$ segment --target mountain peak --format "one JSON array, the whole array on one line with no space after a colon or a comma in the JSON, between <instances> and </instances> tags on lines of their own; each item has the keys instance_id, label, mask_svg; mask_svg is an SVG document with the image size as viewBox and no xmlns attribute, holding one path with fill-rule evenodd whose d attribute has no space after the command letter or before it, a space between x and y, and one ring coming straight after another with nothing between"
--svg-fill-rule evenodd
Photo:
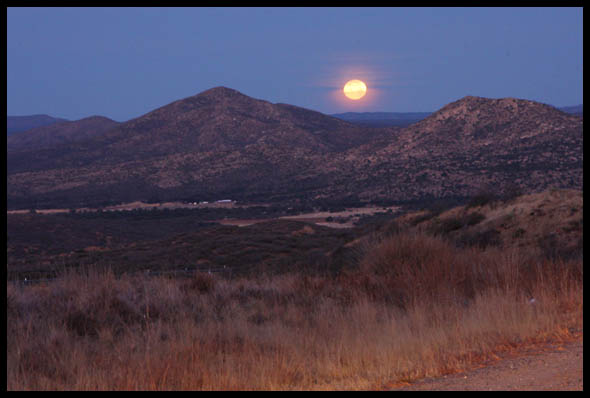
<instances>
[{"instance_id":1,"label":"mountain peak","mask_svg":"<svg viewBox=\"0 0 590 398\"><path fill-rule=\"evenodd\" d=\"M471 107L489 106L494 107L510 109L514 111L520 111L532 108L543 109L560 110L552 105L545 104L540 102L512 97L494 98L490 98L469 95L450 103L443 107L437 112L442 112L443 110L448 109L466 106Z\"/></svg>"},{"instance_id":2,"label":"mountain peak","mask_svg":"<svg viewBox=\"0 0 590 398\"><path fill-rule=\"evenodd\" d=\"M92 115L87 117L86 117L76 121L74 122L102 122L113 123L113 122L117 123L117 122L107 117L99 115Z\"/></svg>"},{"instance_id":3,"label":"mountain peak","mask_svg":"<svg viewBox=\"0 0 590 398\"><path fill-rule=\"evenodd\" d=\"M197 95L210 95L217 96L222 95L222 96L239 94L244 95L238 91L234 89L223 86L218 86L206 90Z\"/></svg>"},{"instance_id":4,"label":"mountain peak","mask_svg":"<svg viewBox=\"0 0 590 398\"><path fill-rule=\"evenodd\" d=\"M254 99L234 89L229 88L224 86L218 86L204 91L194 96L195 98L211 100L212 101L220 101L242 99L249 99L251 100Z\"/></svg>"},{"instance_id":5,"label":"mountain peak","mask_svg":"<svg viewBox=\"0 0 590 398\"><path fill-rule=\"evenodd\" d=\"M120 124L106 120L83 120L22 134L21 150L14 150L16 138L7 142L7 195L9 206L14 206L97 205L106 201L135 201L156 196L162 200L176 200L229 197L249 201L337 200L350 196L363 200L421 200L428 197L466 196L482 183L499 184L510 180L528 189L551 186L581 187L583 120L544 104L512 98L495 99L467 96L449 104L420 122L404 128L370 129L292 105L270 103L222 86L171 103L132 120Z\"/></svg>"},{"instance_id":6,"label":"mountain peak","mask_svg":"<svg viewBox=\"0 0 590 398\"><path fill-rule=\"evenodd\" d=\"M579 117L565 113L550 105L528 100L509 97L496 99L472 96L467 96L448 104L421 121L406 128L399 136L406 141L406 150L427 145L437 145L458 150L470 146L485 146L495 144L513 145L520 144L521 140L561 131L564 135L566 131L580 131L582 122Z\"/></svg>"},{"instance_id":7,"label":"mountain peak","mask_svg":"<svg viewBox=\"0 0 590 398\"><path fill-rule=\"evenodd\" d=\"M527 119L537 117L543 117L546 113L550 113L556 117L563 117L568 118L569 116L553 106L538 102L524 99L509 97L495 99L491 98L472 96L466 96L458 100L450 103L433 113L430 117L424 120L433 120L442 121L450 118L454 119L471 120L480 122L484 119L492 119L506 122L509 120Z\"/></svg>"}]
</instances>

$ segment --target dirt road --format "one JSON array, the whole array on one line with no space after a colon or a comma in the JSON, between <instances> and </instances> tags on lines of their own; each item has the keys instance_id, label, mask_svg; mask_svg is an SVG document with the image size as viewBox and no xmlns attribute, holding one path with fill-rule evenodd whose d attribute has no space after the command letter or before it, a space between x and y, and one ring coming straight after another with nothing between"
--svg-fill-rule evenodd
<instances>
[{"instance_id":1,"label":"dirt road","mask_svg":"<svg viewBox=\"0 0 590 398\"><path fill-rule=\"evenodd\" d=\"M437 378L424 379L407 386L395 389L408 391L429 390L552 390L583 390L583 339L565 344L554 344L530 349L475 370Z\"/></svg>"}]
</instances>

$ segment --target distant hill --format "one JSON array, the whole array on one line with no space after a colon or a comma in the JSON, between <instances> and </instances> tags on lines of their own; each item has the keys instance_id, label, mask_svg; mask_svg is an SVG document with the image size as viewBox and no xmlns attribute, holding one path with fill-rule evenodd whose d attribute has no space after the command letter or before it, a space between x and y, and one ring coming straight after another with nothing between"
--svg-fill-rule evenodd
<instances>
[{"instance_id":1,"label":"distant hill","mask_svg":"<svg viewBox=\"0 0 590 398\"><path fill-rule=\"evenodd\" d=\"M18 201L39 203L99 204L104 202L183 199L188 200L242 199L271 200L297 190L316 190L326 184L322 172L331 154L343 154L347 149L393 134L391 129L368 130L322 113L286 104L275 104L249 97L233 89L217 87L194 96L179 100L83 140L71 141L50 149L41 149L24 153L8 152L9 196ZM78 126L80 120L69 127Z\"/></svg>"},{"instance_id":2,"label":"distant hill","mask_svg":"<svg viewBox=\"0 0 590 398\"><path fill-rule=\"evenodd\" d=\"M494 99L468 96L451 103L419 122L401 130L386 145L372 146L368 145L351 150L348 159L356 159L357 165L348 167L357 170L356 175L358 180L362 171L366 186L365 195L377 198L395 198L401 200L469 196L484 187L499 190L504 186L516 185L525 193L536 192L550 187L582 189L583 163L583 121L581 117L563 112L551 106L528 100L511 98ZM357 180L355 185L359 190L361 183ZM379 181L379 186L369 183L373 181Z\"/></svg>"},{"instance_id":3,"label":"distant hill","mask_svg":"<svg viewBox=\"0 0 590 398\"><path fill-rule=\"evenodd\" d=\"M47 149L65 144L71 142L80 141L102 133L110 129L119 124L119 123L105 117L99 116L92 116L76 121L64 121L40 127L33 128L18 134L14 134L7 137L7 153L18 151L30 151L42 149Z\"/></svg>"},{"instance_id":4,"label":"distant hill","mask_svg":"<svg viewBox=\"0 0 590 398\"><path fill-rule=\"evenodd\" d=\"M433 112L346 112L329 115L336 118L349 122L361 125L377 127L385 127L390 126L405 127L415 123L429 116ZM46 115L30 115L28 116L7 116L7 135L28 130L33 128L47 126L58 122L69 121L66 119L56 118ZM579 115L583 115L583 104L574 106L562 107L557 108L564 112Z\"/></svg>"},{"instance_id":5,"label":"distant hill","mask_svg":"<svg viewBox=\"0 0 590 398\"><path fill-rule=\"evenodd\" d=\"M360 113L352 112L348 112L344 113L340 113L330 115L349 122L367 126L378 127L392 126L405 127L417 122L425 118L431 114L431 112L409 112L405 113L393 112L364 112Z\"/></svg>"},{"instance_id":6,"label":"distant hill","mask_svg":"<svg viewBox=\"0 0 590 398\"><path fill-rule=\"evenodd\" d=\"M583 104L579 104L581 105L572 106L564 107L557 108L565 112L578 115L583 115Z\"/></svg>"},{"instance_id":7,"label":"distant hill","mask_svg":"<svg viewBox=\"0 0 590 398\"><path fill-rule=\"evenodd\" d=\"M30 129L45 126L68 120L60 118L56 118L43 114L41 115L15 116L7 116L7 135L11 135L19 132L26 131Z\"/></svg>"},{"instance_id":8,"label":"distant hill","mask_svg":"<svg viewBox=\"0 0 590 398\"><path fill-rule=\"evenodd\" d=\"M432 114L432 112L354 112L347 112L345 113L339 113L330 115L341 119L356 124L374 127L384 127L391 126L406 127L422 120ZM564 112L577 115L583 115L583 105L575 105L577 106L562 107L556 108Z\"/></svg>"},{"instance_id":9,"label":"distant hill","mask_svg":"<svg viewBox=\"0 0 590 398\"><path fill-rule=\"evenodd\" d=\"M513 184L527 194L554 187L582 190L583 160L583 118L537 102L512 98L493 99L469 96L453 102L408 127L366 127L314 111L286 104L275 104L250 97L230 88L218 87L164 106L137 118L97 132L81 125L82 121L61 125L88 134L80 139L69 139L50 147L35 147L33 141L27 144L31 149L9 150L7 154L7 200L9 209L94 206L137 201L204 201L224 199L261 203L302 203L320 206L348 203L421 202L433 199L470 197L483 186L500 187ZM74 137L65 130L58 134Z\"/></svg>"}]
</instances>

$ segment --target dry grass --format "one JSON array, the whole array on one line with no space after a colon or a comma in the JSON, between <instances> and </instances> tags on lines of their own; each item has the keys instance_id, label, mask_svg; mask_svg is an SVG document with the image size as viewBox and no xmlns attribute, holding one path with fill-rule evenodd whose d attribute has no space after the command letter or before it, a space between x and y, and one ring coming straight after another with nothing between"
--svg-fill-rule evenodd
<instances>
[{"instance_id":1,"label":"dry grass","mask_svg":"<svg viewBox=\"0 0 590 398\"><path fill-rule=\"evenodd\" d=\"M396 220L401 224L415 226L419 229L446 235L460 242L473 245L486 246L518 247L525 250L535 247L544 246L545 253L557 252L562 255L569 254L571 258L578 256L582 249L583 221L583 192L578 190L559 189L524 195L505 201L493 201L480 206L458 206L441 212L435 211L424 211L405 214Z\"/></svg>"},{"instance_id":2,"label":"dry grass","mask_svg":"<svg viewBox=\"0 0 590 398\"><path fill-rule=\"evenodd\" d=\"M533 254L510 250L458 249L440 239L420 234L402 234L368 244L357 268L332 276L295 273L228 280L202 273L189 280L124 276L117 279L110 270L71 273L50 284L27 287L7 285L7 386L9 390L196 390L379 389L389 383L455 372L494 355L498 351L529 342L569 338L572 329L583 329L582 262L542 261Z\"/></svg>"}]
</instances>

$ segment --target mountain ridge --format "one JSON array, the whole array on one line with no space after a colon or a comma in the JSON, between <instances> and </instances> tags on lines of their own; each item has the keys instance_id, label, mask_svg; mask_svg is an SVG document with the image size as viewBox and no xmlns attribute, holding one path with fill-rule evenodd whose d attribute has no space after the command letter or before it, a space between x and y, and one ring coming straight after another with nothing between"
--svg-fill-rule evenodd
<instances>
[{"instance_id":1,"label":"mountain ridge","mask_svg":"<svg viewBox=\"0 0 590 398\"><path fill-rule=\"evenodd\" d=\"M60 145L67 142L83 140L95 134L99 134L115 126L120 123L103 116L99 116L95 115L74 121L63 121L44 126L33 128L19 134L15 134L7 137L7 152L20 151L27 151L39 149L44 149Z\"/></svg>"},{"instance_id":2,"label":"mountain ridge","mask_svg":"<svg viewBox=\"0 0 590 398\"><path fill-rule=\"evenodd\" d=\"M67 121L67 119L60 118L56 118L45 114L33 114L35 115L11 116L7 116L7 135L9 136L13 134L29 130L33 128L45 126L60 122Z\"/></svg>"},{"instance_id":3,"label":"mountain ridge","mask_svg":"<svg viewBox=\"0 0 590 398\"><path fill-rule=\"evenodd\" d=\"M529 137L557 128L560 123L576 122L578 117L561 111L552 106L528 100L512 98L491 99L473 96L467 96L455 101L451 102L421 121L404 130L403 134L411 144L405 148L410 148L423 144L423 139L438 139L442 136L451 137L460 141L460 145L465 145L468 139L472 144L485 145L496 144L500 138L506 142ZM446 140L445 144L453 144L450 140ZM505 128L509 124L511 129Z\"/></svg>"},{"instance_id":4,"label":"mountain ridge","mask_svg":"<svg viewBox=\"0 0 590 398\"><path fill-rule=\"evenodd\" d=\"M343 113L330 114L333 116L349 122L361 125L372 126L376 127L395 126L405 127L418 122L429 116L435 112L347 112ZM554 107L561 111L579 116L583 116L583 104L563 107Z\"/></svg>"},{"instance_id":5,"label":"mountain ridge","mask_svg":"<svg viewBox=\"0 0 590 398\"><path fill-rule=\"evenodd\" d=\"M421 121L405 128L370 128L356 125L322 113L287 104L275 104L250 97L228 87L215 87L193 96L178 100L82 140L71 141L54 148L23 152L17 157L8 155L8 207L48 206L61 201L69 206L97 205L101 203L142 200L209 200L224 197L245 201L335 201L350 200L364 202L421 200L428 197L468 196L484 184L505 184L513 180L526 191L549 187L581 188L583 118L566 114L552 107L532 101L511 98L497 99L469 96L448 104Z\"/></svg>"},{"instance_id":6,"label":"mountain ridge","mask_svg":"<svg viewBox=\"0 0 590 398\"><path fill-rule=\"evenodd\" d=\"M217 87L193 96L178 100L84 140L66 143L50 153L33 151L23 156L8 156L9 191L14 186L22 198L32 195L78 196L74 191L86 187L92 191L83 197L104 196L94 192L110 184L109 195L114 193L121 201L132 197L129 189L133 185L135 193L145 196L171 195L185 187L185 191L179 195L187 197L228 194L246 190L254 194L258 192L288 190L292 178L305 179L326 154L342 152L375 136L390 134L390 130L365 131L352 124L299 107L254 99L232 89ZM23 190L22 178L36 181ZM66 169L68 180L63 177Z\"/></svg>"}]
</instances>

